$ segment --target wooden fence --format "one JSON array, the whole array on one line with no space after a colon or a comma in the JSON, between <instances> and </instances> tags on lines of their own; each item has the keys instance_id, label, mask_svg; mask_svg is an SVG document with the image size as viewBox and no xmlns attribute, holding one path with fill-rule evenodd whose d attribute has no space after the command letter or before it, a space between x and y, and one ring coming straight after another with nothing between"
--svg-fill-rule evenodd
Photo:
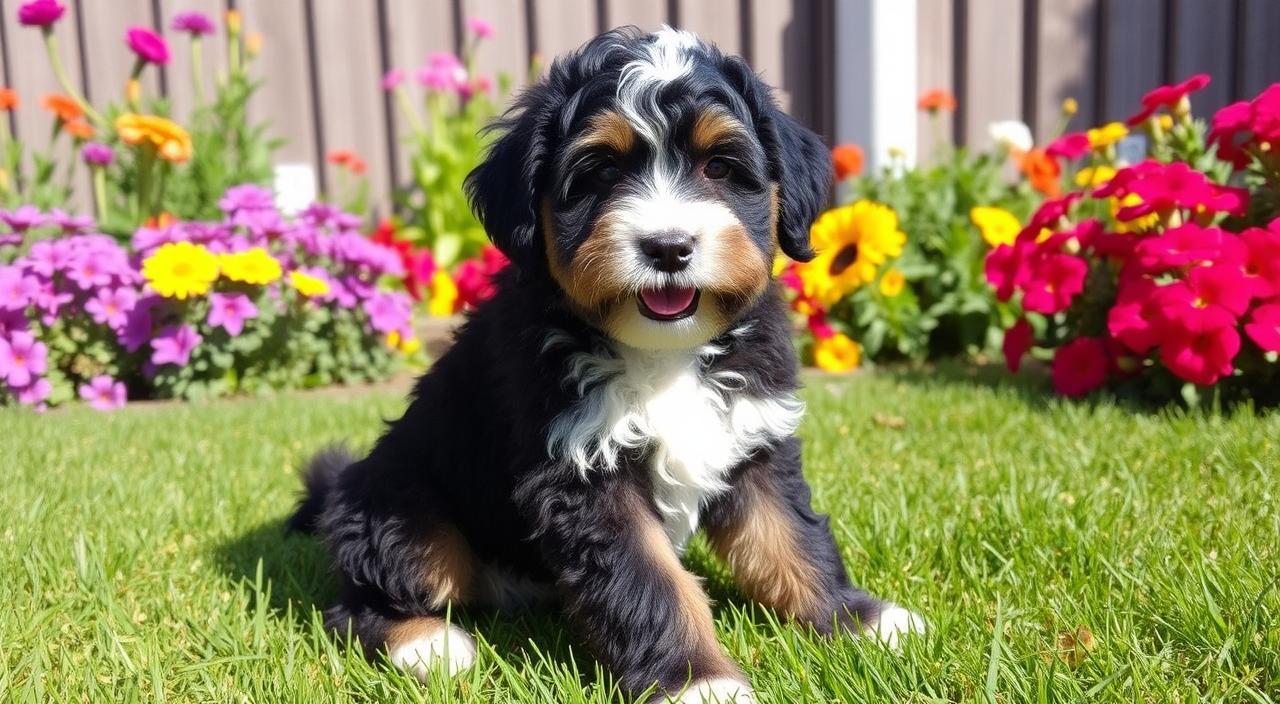
<instances>
[{"instance_id":1,"label":"wooden fence","mask_svg":"<svg viewBox=\"0 0 1280 704\"><path fill-rule=\"evenodd\" d=\"M379 79L388 68L416 68L429 51L458 51L465 40L465 18L480 17L493 22L497 34L478 54L478 70L524 78L532 55L550 57L574 47L601 30L627 23L650 29L664 22L692 30L747 59L779 90L784 104L800 119L831 139L835 124L833 92L841 70L833 61L839 3L901 1L897 0L64 0L71 10L54 31L71 79L96 103L119 97L133 62L122 40L128 25L150 25L165 31L175 13L193 9L217 16L232 8L242 12L246 31L261 33L265 42L254 69L266 83L251 106L253 116L271 121L275 133L287 139L278 161L314 164L321 189L335 178L322 156L330 149L353 149L367 161L375 202L385 205L393 186L406 178L406 157L398 139L404 128ZM1022 117L1042 136L1053 131L1062 98L1071 96L1081 103L1076 127L1128 115L1146 88L1204 70L1216 78L1198 103L1215 108L1280 78L1280 0L917 0L918 87L945 87L956 93L962 108L945 124L959 142L984 143L988 121ZM23 108L10 116L13 133L40 148L48 138L49 118L37 106L39 96L57 90L37 31L17 25L18 0L0 0L0 78L24 97ZM148 72L146 89L168 96L180 118L193 102L185 42L174 41L173 61L163 72ZM222 56L226 41L219 36L208 42L208 56ZM935 139L921 126L920 143L927 146ZM212 60L206 60L206 83L213 78Z\"/></svg>"}]
</instances>

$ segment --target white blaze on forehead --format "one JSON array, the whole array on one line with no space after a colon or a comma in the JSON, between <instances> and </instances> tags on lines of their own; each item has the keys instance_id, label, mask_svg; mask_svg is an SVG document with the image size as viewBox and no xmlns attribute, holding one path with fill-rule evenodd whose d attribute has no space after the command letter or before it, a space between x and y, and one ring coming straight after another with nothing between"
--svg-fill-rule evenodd
<instances>
[{"instance_id":1,"label":"white blaze on forehead","mask_svg":"<svg viewBox=\"0 0 1280 704\"><path fill-rule=\"evenodd\" d=\"M617 91L617 99L621 111L642 139L656 147L662 146L666 140L666 126L662 121L657 99L657 95L662 86L689 74L692 70L692 52L702 47L701 40L691 33L665 26L652 35L654 40L644 45L645 56L628 63L621 70Z\"/></svg>"}]
</instances>

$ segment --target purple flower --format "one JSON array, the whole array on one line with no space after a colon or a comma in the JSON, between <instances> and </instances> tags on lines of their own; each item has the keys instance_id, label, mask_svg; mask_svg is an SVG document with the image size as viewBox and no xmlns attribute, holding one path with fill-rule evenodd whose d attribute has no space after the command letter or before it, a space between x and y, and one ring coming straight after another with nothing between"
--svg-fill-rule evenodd
<instances>
[{"instance_id":1,"label":"purple flower","mask_svg":"<svg viewBox=\"0 0 1280 704\"><path fill-rule=\"evenodd\" d=\"M391 69L384 74L381 85L383 89L389 91L394 89L402 84L407 76L402 69Z\"/></svg>"},{"instance_id":2,"label":"purple flower","mask_svg":"<svg viewBox=\"0 0 1280 704\"><path fill-rule=\"evenodd\" d=\"M229 188L219 201L219 208L228 215L232 215L240 211L249 210L269 210L274 209L273 193L269 190L252 184L244 184Z\"/></svg>"},{"instance_id":3,"label":"purple flower","mask_svg":"<svg viewBox=\"0 0 1280 704\"><path fill-rule=\"evenodd\" d=\"M133 309L137 302L137 294L133 289L125 287L113 289L105 288L98 289L98 293L84 304L84 309L96 323L106 325L117 330L125 327L128 321L128 315Z\"/></svg>"},{"instance_id":4,"label":"purple flower","mask_svg":"<svg viewBox=\"0 0 1280 704\"><path fill-rule=\"evenodd\" d=\"M29 229L44 224L44 217L39 209L30 205L24 205L13 211L0 211L0 220L9 226L14 232L24 232Z\"/></svg>"},{"instance_id":5,"label":"purple flower","mask_svg":"<svg viewBox=\"0 0 1280 704\"><path fill-rule=\"evenodd\" d=\"M141 27L132 27L127 30L126 37L126 42L129 47L137 56L140 61L160 65L166 65L169 61L170 56L167 44L163 38L152 30Z\"/></svg>"},{"instance_id":6,"label":"purple flower","mask_svg":"<svg viewBox=\"0 0 1280 704\"><path fill-rule=\"evenodd\" d=\"M149 296L139 300L127 315L125 325L118 332L118 339L128 352L135 352L150 341L152 336L153 321L151 310L159 301L158 296Z\"/></svg>"},{"instance_id":7,"label":"purple flower","mask_svg":"<svg viewBox=\"0 0 1280 704\"><path fill-rule=\"evenodd\" d=\"M89 291L110 284L112 279L112 269L107 260L107 252L98 250L84 250L75 253L69 267L66 272L67 278L84 291Z\"/></svg>"},{"instance_id":8,"label":"purple flower","mask_svg":"<svg viewBox=\"0 0 1280 704\"><path fill-rule=\"evenodd\" d=\"M19 246L23 240L23 235L16 233L4 233L0 235L0 247L10 246L15 247Z\"/></svg>"},{"instance_id":9,"label":"purple flower","mask_svg":"<svg viewBox=\"0 0 1280 704\"><path fill-rule=\"evenodd\" d=\"M398 293L384 292L377 292L363 304L363 309L369 317L371 327L378 332L387 333L394 331L399 331L406 327L411 317L411 304L407 296Z\"/></svg>"},{"instance_id":10,"label":"purple flower","mask_svg":"<svg viewBox=\"0 0 1280 704\"><path fill-rule=\"evenodd\" d=\"M27 257L28 264L32 271L43 277L50 278L70 265L71 253L66 240L57 239L55 240L43 240L33 243Z\"/></svg>"},{"instance_id":11,"label":"purple flower","mask_svg":"<svg viewBox=\"0 0 1280 704\"><path fill-rule=\"evenodd\" d=\"M446 52L434 52L428 55L426 65L419 69L416 76L419 83L430 90L443 91L458 91L467 85L467 75L465 67L456 55Z\"/></svg>"},{"instance_id":12,"label":"purple flower","mask_svg":"<svg viewBox=\"0 0 1280 704\"><path fill-rule=\"evenodd\" d=\"M0 310L23 311L35 299L39 292L39 281L33 277L25 275L18 266L5 266L0 268Z\"/></svg>"},{"instance_id":13,"label":"purple flower","mask_svg":"<svg viewBox=\"0 0 1280 704\"><path fill-rule=\"evenodd\" d=\"M116 381L108 375L100 375L92 378L89 383L79 386L79 396L93 408L100 411L112 411L123 407L126 403L126 388L123 382Z\"/></svg>"},{"instance_id":14,"label":"purple flower","mask_svg":"<svg viewBox=\"0 0 1280 704\"><path fill-rule=\"evenodd\" d=\"M35 406L39 412L45 410L43 402L48 399L52 391L52 387L46 378L35 378L32 382L25 387L17 390L17 399L20 404L30 406Z\"/></svg>"},{"instance_id":15,"label":"purple flower","mask_svg":"<svg viewBox=\"0 0 1280 704\"><path fill-rule=\"evenodd\" d=\"M29 323L23 311L17 311L0 309L0 338L10 336L17 331L27 331Z\"/></svg>"},{"instance_id":16,"label":"purple flower","mask_svg":"<svg viewBox=\"0 0 1280 704\"><path fill-rule=\"evenodd\" d=\"M41 322L47 325L51 325L56 321L64 306L70 303L75 298L71 292L59 292L52 281L42 283L39 291L35 298L36 307L41 313Z\"/></svg>"},{"instance_id":17,"label":"purple flower","mask_svg":"<svg viewBox=\"0 0 1280 704\"><path fill-rule=\"evenodd\" d=\"M238 336L243 330L245 320L255 318L258 314L258 309L245 294L223 294L215 293L210 296L211 308L206 322L212 327L221 327L232 337Z\"/></svg>"},{"instance_id":18,"label":"purple flower","mask_svg":"<svg viewBox=\"0 0 1280 704\"><path fill-rule=\"evenodd\" d=\"M486 20L474 17L467 20L468 29L479 38L489 38L493 36L494 32L494 28L492 24Z\"/></svg>"},{"instance_id":19,"label":"purple flower","mask_svg":"<svg viewBox=\"0 0 1280 704\"><path fill-rule=\"evenodd\" d=\"M58 226L64 234L76 234L86 232L95 228L95 222L93 218L88 216L75 216L58 209L51 209L47 215L45 224Z\"/></svg>"},{"instance_id":20,"label":"purple flower","mask_svg":"<svg viewBox=\"0 0 1280 704\"><path fill-rule=\"evenodd\" d=\"M150 343L153 350L150 360L154 365L173 364L183 367L189 363L191 352L204 340L193 327L184 324L163 328Z\"/></svg>"},{"instance_id":21,"label":"purple flower","mask_svg":"<svg viewBox=\"0 0 1280 704\"><path fill-rule=\"evenodd\" d=\"M108 165L112 162L114 155L112 148L108 145L96 142L87 142L81 148L81 155L85 163L90 166L104 167Z\"/></svg>"},{"instance_id":22,"label":"purple flower","mask_svg":"<svg viewBox=\"0 0 1280 704\"><path fill-rule=\"evenodd\" d=\"M47 349L44 344L36 340L29 332L14 332L8 339L0 338L0 379L5 379L12 388L19 389L26 387L37 377L45 373L47 366Z\"/></svg>"},{"instance_id":23,"label":"purple flower","mask_svg":"<svg viewBox=\"0 0 1280 704\"><path fill-rule=\"evenodd\" d=\"M172 30L186 32L196 37L214 33L215 26L208 16L198 12L184 12L175 15L170 26Z\"/></svg>"},{"instance_id":24,"label":"purple flower","mask_svg":"<svg viewBox=\"0 0 1280 704\"><path fill-rule=\"evenodd\" d=\"M31 0L20 6L18 13L19 22L23 25L30 26L49 27L61 18L67 8L55 0Z\"/></svg>"}]
</instances>

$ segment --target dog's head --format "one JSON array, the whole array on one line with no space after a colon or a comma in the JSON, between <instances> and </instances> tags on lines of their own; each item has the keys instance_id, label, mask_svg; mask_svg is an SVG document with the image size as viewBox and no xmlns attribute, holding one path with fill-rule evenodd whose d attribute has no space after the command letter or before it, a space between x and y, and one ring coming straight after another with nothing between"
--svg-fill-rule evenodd
<instances>
[{"instance_id":1,"label":"dog's head","mask_svg":"<svg viewBox=\"0 0 1280 704\"><path fill-rule=\"evenodd\" d=\"M526 89L496 127L502 130L483 163L470 175L467 185L472 204L492 240L520 267L522 276L550 276L575 313L623 344L648 349L690 349L721 333L767 289L776 247L798 261L811 258L808 229L826 200L831 182L831 160L820 139L779 110L769 90L740 58L726 56L689 33L668 29L649 35L628 27L603 34L573 53L555 61L544 81Z\"/></svg>"}]
</instances>

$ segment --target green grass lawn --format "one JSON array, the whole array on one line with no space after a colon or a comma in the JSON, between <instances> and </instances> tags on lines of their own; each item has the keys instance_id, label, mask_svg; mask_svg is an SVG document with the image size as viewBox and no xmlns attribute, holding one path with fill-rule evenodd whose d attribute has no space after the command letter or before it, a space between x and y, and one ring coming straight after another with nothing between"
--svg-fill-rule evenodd
<instances>
[{"instance_id":1,"label":"green grass lawn","mask_svg":"<svg viewBox=\"0 0 1280 704\"><path fill-rule=\"evenodd\" d=\"M723 642L767 702L958 701L1274 701L1280 694L1280 415L1162 413L1049 399L1035 387L1005 384L999 374L949 367L936 374L886 372L843 379L810 378L805 452L817 506L833 516L832 524L856 583L924 614L933 629L894 654L854 638L822 640L743 602L704 544L696 542L686 562L706 578ZM550 702L622 701L611 681L551 613L455 613L454 618L483 638L480 665L461 679L421 685L407 675L369 664L325 637L318 614L335 596L323 553L309 538L281 534L297 488L293 469L315 446L340 437L365 445L404 402L397 391L326 393L192 405L139 406L109 416L78 408L42 416L1 410L0 468L0 700L19 702L217 701L262 703L327 701ZM1069 645L1088 631L1093 649Z\"/></svg>"}]
</instances>

